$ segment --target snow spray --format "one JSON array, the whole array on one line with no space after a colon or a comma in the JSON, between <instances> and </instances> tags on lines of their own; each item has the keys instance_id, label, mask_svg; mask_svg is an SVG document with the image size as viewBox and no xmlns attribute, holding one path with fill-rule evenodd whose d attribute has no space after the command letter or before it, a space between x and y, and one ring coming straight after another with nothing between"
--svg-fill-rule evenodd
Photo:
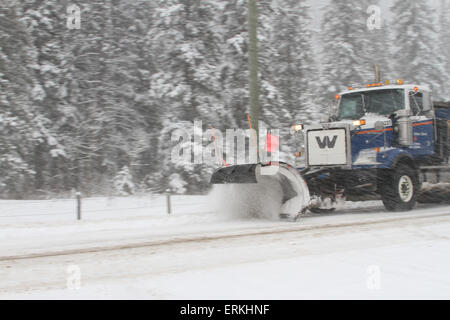
<instances>
[{"instance_id":1,"label":"snow spray","mask_svg":"<svg viewBox=\"0 0 450 320\"><path fill-rule=\"evenodd\" d=\"M272 176L264 176L260 178L258 183L252 184L233 184L215 185L210 194L211 204L215 213L231 218L240 218L245 219L258 218L274 220L279 219L279 215L282 203L283 196L282 189L278 180Z\"/></svg>"}]
</instances>

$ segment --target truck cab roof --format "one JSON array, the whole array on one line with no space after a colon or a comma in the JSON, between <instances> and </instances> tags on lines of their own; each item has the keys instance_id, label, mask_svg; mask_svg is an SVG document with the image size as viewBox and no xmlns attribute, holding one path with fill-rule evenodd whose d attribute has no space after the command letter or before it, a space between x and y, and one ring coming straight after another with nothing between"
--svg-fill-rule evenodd
<instances>
[{"instance_id":1,"label":"truck cab roof","mask_svg":"<svg viewBox=\"0 0 450 320\"><path fill-rule=\"evenodd\" d=\"M413 91L416 87L417 88L421 91L425 91L429 92L431 91L428 85L412 84L405 84L403 85L384 85L372 87L360 87L354 88L351 90L347 90L340 93L339 95L341 95L358 92L364 92L380 90L393 89L402 89L409 90Z\"/></svg>"}]
</instances>

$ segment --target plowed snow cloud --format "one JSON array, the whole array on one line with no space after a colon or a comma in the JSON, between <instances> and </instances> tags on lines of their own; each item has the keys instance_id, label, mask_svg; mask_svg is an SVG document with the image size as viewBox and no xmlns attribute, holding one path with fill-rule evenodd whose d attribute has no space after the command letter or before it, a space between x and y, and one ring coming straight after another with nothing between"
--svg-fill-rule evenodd
<instances>
[{"instance_id":1,"label":"plowed snow cloud","mask_svg":"<svg viewBox=\"0 0 450 320\"><path fill-rule=\"evenodd\" d=\"M233 218L260 218L274 220L278 219L281 207L281 203L283 195L281 187L278 181L273 177L262 177L258 184L241 184L215 185L210 195L212 208L216 213Z\"/></svg>"}]
</instances>

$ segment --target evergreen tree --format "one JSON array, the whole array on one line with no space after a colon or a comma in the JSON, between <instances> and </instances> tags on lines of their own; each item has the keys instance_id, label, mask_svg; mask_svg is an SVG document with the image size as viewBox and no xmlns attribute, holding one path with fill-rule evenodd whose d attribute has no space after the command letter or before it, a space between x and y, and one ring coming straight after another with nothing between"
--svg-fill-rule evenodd
<instances>
[{"instance_id":1,"label":"evergreen tree","mask_svg":"<svg viewBox=\"0 0 450 320\"><path fill-rule=\"evenodd\" d=\"M221 37L217 43L219 55L219 63L216 70L220 80L220 85L219 89L221 101L223 101L223 105L220 117L221 120L216 122L216 127L220 129L231 128L248 128L248 124L246 114L249 113L249 94L248 81L249 77L248 64L248 25L247 27L248 13L247 2L240 0L232 0L228 1L217 1L222 4L221 10L217 12L217 28L220 28Z\"/></svg>"},{"instance_id":2,"label":"evergreen tree","mask_svg":"<svg viewBox=\"0 0 450 320\"><path fill-rule=\"evenodd\" d=\"M450 99L450 41L450 5L445 0L441 0L440 4L439 25L439 42L438 46L437 46L443 60L442 62L444 71L444 73L442 76L442 89L441 96L444 100L449 101Z\"/></svg>"},{"instance_id":3,"label":"evergreen tree","mask_svg":"<svg viewBox=\"0 0 450 320\"><path fill-rule=\"evenodd\" d=\"M220 75L217 71L218 59L219 29L217 23L217 19L220 8L216 2L203 2L188 0L172 0L170 1L157 1L156 5L157 9L153 12L154 26L147 34L148 45L158 70L150 76L150 88L149 95L150 103L158 108L161 113L160 117L161 121L160 139L158 141L158 158L156 162L164 180L158 182L167 185L171 174L176 171L192 182L191 191L198 188L199 176L203 177L204 166L199 164L190 166L170 162L171 145L171 133L183 122L188 131L193 124L194 120L203 120L205 125L218 123L221 117L219 114L223 109L220 99Z\"/></svg>"},{"instance_id":4,"label":"evergreen tree","mask_svg":"<svg viewBox=\"0 0 450 320\"><path fill-rule=\"evenodd\" d=\"M126 167L128 176L136 178L136 185L159 192L176 184L178 191L201 192L208 188L208 179L216 163L171 163L170 158L173 145L171 137L174 130L182 128L189 130L196 154L212 140L202 141L200 130L192 131L193 120L203 120L203 131L212 125L223 132L231 128L248 129L246 115L249 111L248 70L247 1L238 0L217 0L207 1L185 0L81 0L76 2L82 12L80 29L67 28L67 8L73 1L9 0L0 7L0 190L1 196L14 197L68 191L74 188L87 194L106 194L114 189L115 177L122 176ZM332 1L325 9L320 37L322 41L321 52L317 57L307 0L259 0L258 4L259 16L259 46L261 127L281 129L281 147L286 161L292 162L294 140L287 129L293 124L316 121L337 92L349 85L372 81L374 63L380 64L383 79L389 79L395 66L396 75L410 82L429 83L440 96L450 81L448 44L450 37L447 6L442 1L439 19L441 26L438 31L426 2L397 2L393 9L396 31L390 40L384 20L380 29L368 30L367 23L369 5L377 5L380 1Z\"/></svg>"},{"instance_id":5,"label":"evergreen tree","mask_svg":"<svg viewBox=\"0 0 450 320\"><path fill-rule=\"evenodd\" d=\"M148 34L151 49L154 54L155 63L159 66L157 73L151 76L151 98L156 100L163 105L170 115L167 119L174 120L173 115L179 120L192 121L198 118L209 119L217 118L216 110L221 110L218 95L220 88L219 75L216 69L218 64L218 49L216 45L221 40L218 36L219 27L216 18L221 7L215 2L203 2L191 0L158 1L154 18L157 22Z\"/></svg>"},{"instance_id":6,"label":"evergreen tree","mask_svg":"<svg viewBox=\"0 0 450 320\"><path fill-rule=\"evenodd\" d=\"M274 126L289 126L294 121L309 121L315 118L320 111L316 106L314 100L315 93L314 82L319 78L313 57L312 40L312 32L309 27L311 20L308 11L309 7L305 5L305 1L280 0L272 2L273 11L270 28L268 34L268 41L263 41L262 55L269 53L269 59L262 60L263 97L262 95L263 109L266 113L271 113L276 119ZM264 104L267 99L271 100Z\"/></svg>"},{"instance_id":7,"label":"evergreen tree","mask_svg":"<svg viewBox=\"0 0 450 320\"><path fill-rule=\"evenodd\" d=\"M135 184L134 184L132 175L128 167L129 166L124 166L116 175L113 180L114 180L114 187L118 195L127 195L134 194L135 192Z\"/></svg>"},{"instance_id":8,"label":"evergreen tree","mask_svg":"<svg viewBox=\"0 0 450 320\"><path fill-rule=\"evenodd\" d=\"M44 153L50 156L64 153L59 144L48 128L49 120L43 115L39 106L40 101L44 98L45 94L36 76L37 60L37 52L24 25L20 20L21 10L20 2L12 1L0 7L0 132L0 192L7 195L16 197L25 196L29 191L33 191L32 184L36 190L43 186L39 183L43 172L39 172L43 161L39 154Z\"/></svg>"},{"instance_id":9,"label":"evergreen tree","mask_svg":"<svg viewBox=\"0 0 450 320\"><path fill-rule=\"evenodd\" d=\"M366 25L359 33L359 40L362 54L361 57L361 65L359 66L361 74L365 83L369 83L376 80L375 79L374 65L379 65L381 76L381 80L390 80L394 76L390 59L391 55L393 41L389 38L388 27L388 23L386 20L387 13L383 11L379 0L361 0L362 19L365 21ZM368 11L368 9L374 7L380 9L380 17L376 16L377 12ZM372 15L375 15L375 19L379 18L379 21L376 20L372 21Z\"/></svg>"},{"instance_id":10,"label":"evergreen tree","mask_svg":"<svg viewBox=\"0 0 450 320\"><path fill-rule=\"evenodd\" d=\"M331 0L330 5L326 8L322 24L321 38L322 42L322 58L324 62L322 68L322 92L327 92L325 97L328 105L332 107L331 100L335 94L349 86L362 85L375 81L374 65L379 64L382 80L390 80L393 73L390 58L390 48L392 48L392 40L389 36L385 13L380 12L380 24L373 25L370 19L374 12L368 11L369 7L374 6L381 9L380 1L360 0L345 1Z\"/></svg>"},{"instance_id":11,"label":"evergreen tree","mask_svg":"<svg viewBox=\"0 0 450 320\"><path fill-rule=\"evenodd\" d=\"M436 36L437 32L434 24L435 18L432 10L427 2L417 1L407 2L398 0L393 3L392 10L393 14L396 18L395 29L395 38L396 48L393 59L395 63L396 72L404 78L407 83L427 84L431 86L435 98L441 98L443 89L443 76L445 73L443 65L444 58L441 56L436 44L437 40Z\"/></svg>"},{"instance_id":12,"label":"evergreen tree","mask_svg":"<svg viewBox=\"0 0 450 320\"><path fill-rule=\"evenodd\" d=\"M323 84L322 88L328 99L331 99L337 92L351 85L365 83L366 80L361 71L365 62L363 49L362 38L366 36L361 34L367 29L364 13L366 9L363 9L361 2L356 0L348 1L331 0L330 4L326 8L323 18L321 34L323 48L322 57L323 61L322 74Z\"/></svg>"},{"instance_id":13,"label":"evergreen tree","mask_svg":"<svg viewBox=\"0 0 450 320\"><path fill-rule=\"evenodd\" d=\"M305 1L278 0L267 3L263 1L260 5L261 10L260 21L260 36L261 102L263 123L270 128L280 129L281 153L281 160L292 163L294 154L297 150L295 141L298 137L291 135L290 128L294 123L307 123L317 120L322 109L320 103L316 98L318 88L315 83L319 77L315 61L313 57L311 22L309 14L309 7L305 5Z\"/></svg>"}]
</instances>

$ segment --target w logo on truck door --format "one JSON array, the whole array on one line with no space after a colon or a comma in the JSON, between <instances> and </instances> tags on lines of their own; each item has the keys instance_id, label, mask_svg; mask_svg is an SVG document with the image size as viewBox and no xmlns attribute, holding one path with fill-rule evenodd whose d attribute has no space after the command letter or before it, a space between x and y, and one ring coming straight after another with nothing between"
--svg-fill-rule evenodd
<instances>
[{"instance_id":1,"label":"w logo on truck door","mask_svg":"<svg viewBox=\"0 0 450 320\"><path fill-rule=\"evenodd\" d=\"M331 141L329 136L323 137L322 141L320 137L316 137L316 139L320 149L324 149L327 148L332 149L335 147L337 140L338 136L337 135L333 136L332 140Z\"/></svg>"}]
</instances>

